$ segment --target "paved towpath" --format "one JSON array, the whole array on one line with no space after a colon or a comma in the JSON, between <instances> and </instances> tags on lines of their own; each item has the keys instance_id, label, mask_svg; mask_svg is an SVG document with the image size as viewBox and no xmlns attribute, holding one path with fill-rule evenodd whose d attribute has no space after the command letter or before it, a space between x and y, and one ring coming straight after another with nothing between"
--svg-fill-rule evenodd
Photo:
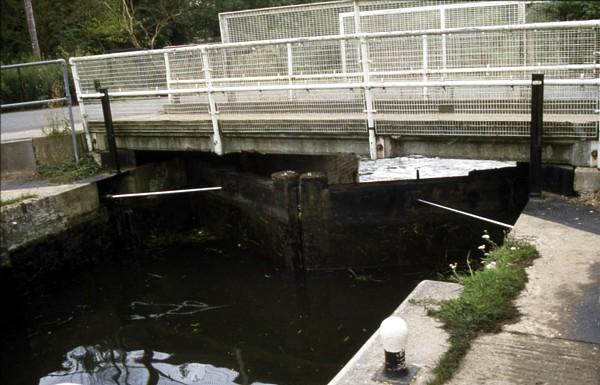
<instances>
[{"instance_id":1,"label":"paved towpath","mask_svg":"<svg viewBox=\"0 0 600 385\"><path fill-rule=\"evenodd\" d=\"M542 385L600 385L600 209L549 200L531 200L515 225L514 234L535 244L541 255L528 270L529 283L515 302L522 315L516 323L505 326L501 333L482 336L475 341L449 385L511 385L515 384Z\"/></svg>"}]
</instances>

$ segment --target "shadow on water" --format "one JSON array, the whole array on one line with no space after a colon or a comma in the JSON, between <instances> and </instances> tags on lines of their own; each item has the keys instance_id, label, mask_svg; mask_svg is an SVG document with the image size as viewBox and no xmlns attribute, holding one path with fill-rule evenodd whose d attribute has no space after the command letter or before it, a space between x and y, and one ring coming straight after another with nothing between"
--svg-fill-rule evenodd
<instances>
[{"instance_id":1,"label":"shadow on water","mask_svg":"<svg viewBox=\"0 0 600 385\"><path fill-rule=\"evenodd\" d=\"M210 239L201 242L148 248L139 251L125 250L86 270L63 278L58 289L28 300L21 312L27 326L20 338L29 351L20 353L28 358L13 363L16 372L36 372L42 385L70 382L81 384L229 384L269 383L306 385L327 383L376 329L382 319L391 313L418 282L417 278L390 269L370 271L366 276L354 271L316 272L297 277L272 265L266 258L257 257L244 244ZM189 382L206 376L207 381ZM220 381L206 382L214 377Z\"/></svg>"}]
</instances>

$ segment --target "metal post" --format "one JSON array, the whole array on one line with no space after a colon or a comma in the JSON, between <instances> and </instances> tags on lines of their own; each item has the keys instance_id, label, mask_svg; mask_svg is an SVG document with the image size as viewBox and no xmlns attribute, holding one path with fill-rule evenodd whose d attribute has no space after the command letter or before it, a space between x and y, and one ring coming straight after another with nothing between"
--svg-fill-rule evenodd
<instances>
[{"instance_id":1,"label":"metal post","mask_svg":"<svg viewBox=\"0 0 600 385\"><path fill-rule=\"evenodd\" d=\"M171 72L170 63L167 51L163 54L165 66L165 70L166 82L167 90L171 90L172 86L171 77ZM169 92L168 97L169 103L173 103L173 95Z\"/></svg>"},{"instance_id":2,"label":"metal post","mask_svg":"<svg viewBox=\"0 0 600 385\"><path fill-rule=\"evenodd\" d=\"M67 102L67 106L71 131L72 140L74 155L75 159L78 164L79 158L77 138L72 108L72 100L70 90L68 75L67 67L66 63L63 59L60 63L61 70L63 78L65 97Z\"/></svg>"},{"instance_id":3,"label":"metal post","mask_svg":"<svg viewBox=\"0 0 600 385\"><path fill-rule=\"evenodd\" d=\"M423 35L422 38L422 78L425 83L428 79L428 73L427 75L428 67L428 39L427 35ZM423 96L426 100L428 96L427 91L427 87L423 87Z\"/></svg>"},{"instance_id":4,"label":"metal post","mask_svg":"<svg viewBox=\"0 0 600 385\"><path fill-rule=\"evenodd\" d=\"M365 86L363 87L365 102L365 111L367 115L367 125L369 137L369 151L371 160L377 159L377 152L376 137L374 119L374 112L372 94L370 87L368 85L370 82L369 57L368 46L366 38L362 35L359 39L360 44L361 64L363 71L363 79ZM360 35L361 31L360 13L359 0L354 0L354 11L355 33Z\"/></svg>"},{"instance_id":5,"label":"metal post","mask_svg":"<svg viewBox=\"0 0 600 385\"><path fill-rule=\"evenodd\" d=\"M529 191L530 196L535 197L541 196L542 188L542 147L543 125L543 102L544 74L532 74L531 91L531 120L530 143L530 155L529 182L530 186Z\"/></svg>"},{"instance_id":6,"label":"metal post","mask_svg":"<svg viewBox=\"0 0 600 385\"><path fill-rule=\"evenodd\" d=\"M19 87L20 101L24 101L25 100L24 95L24 88L22 83L22 79L21 72L20 68L16 68L18 79Z\"/></svg>"},{"instance_id":7,"label":"metal post","mask_svg":"<svg viewBox=\"0 0 600 385\"><path fill-rule=\"evenodd\" d=\"M447 68L447 36L446 34L442 34L442 68L445 69ZM446 26L446 10L443 6L440 10L440 28L445 30Z\"/></svg>"},{"instance_id":8,"label":"metal post","mask_svg":"<svg viewBox=\"0 0 600 385\"><path fill-rule=\"evenodd\" d=\"M87 117L85 111L85 105L83 101L82 94L83 94L80 85L80 80L78 75L77 66L70 60L71 70L74 82L77 100L78 101L79 109L82 120L82 124L84 129L87 146L88 150L91 151L93 146L92 145L92 140L91 135L88 129L87 121Z\"/></svg>"},{"instance_id":9,"label":"metal post","mask_svg":"<svg viewBox=\"0 0 600 385\"><path fill-rule=\"evenodd\" d=\"M346 41L344 40L340 40L340 47L341 67L342 73L345 74L347 73L346 50ZM341 36L345 35L345 31L344 20L342 14L339 14L339 35Z\"/></svg>"},{"instance_id":10,"label":"metal post","mask_svg":"<svg viewBox=\"0 0 600 385\"><path fill-rule=\"evenodd\" d=\"M102 93L101 102L104 120L106 131L107 143L114 167L117 173L121 173L118 157L116 142L114 132L109 96L107 88L99 88L98 92Z\"/></svg>"},{"instance_id":11,"label":"metal post","mask_svg":"<svg viewBox=\"0 0 600 385\"><path fill-rule=\"evenodd\" d=\"M293 51L291 42L286 44L287 53L287 57L288 77L288 84L291 86L293 83ZM289 96L289 99L292 100L294 95L294 91L290 89L288 92Z\"/></svg>"},{"instance_id":12,"label":"metal post","mask_svg":"<svg viewBox=\"0 0 600 385\"><path fill-rule=\"evenodd\" d=\"M207 95L213 130L213 144L215 153L219 155L223 155L223 150L218 120L216 105L212 89L211 71L209 65L209 61L208 54L206 48L202 47L201 51L204 75L205 76L207 91Z\"/></svg>"}]
</instances>

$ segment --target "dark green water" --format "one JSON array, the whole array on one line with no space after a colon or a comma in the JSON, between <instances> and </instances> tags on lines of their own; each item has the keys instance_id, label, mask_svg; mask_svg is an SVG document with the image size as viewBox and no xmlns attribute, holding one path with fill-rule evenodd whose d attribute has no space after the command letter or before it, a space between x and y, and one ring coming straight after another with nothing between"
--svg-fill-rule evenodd
<instances>
[{"instance_id":1,"label":"dark green water","mask_svg":"<svg viewBox=\"0 0 600 385\"><path fill-rule=\"evenodd\" d=\"M238 384L264 383L310 385L326 384L377 328L380 322L393 311L420 280L391 270L369 272L369 279L357 279L348 271L310 273L301 278L274 267L264 258L254 256L242 246L212 241L208 243L165 248L157 252L140 253L124 252L78 274L64 278L55 290L32 299L20 310L23 323L3 333L13 333L13 340L23 342L23 346L12 365L13 372L29 373L33 383L53 372L40 383L45 385L71 381L82 384L164 384L189 383L182 380L172 380L175 372L192 378L191 369L207 374L213 368L196 364L207 364L239 372L234 382ZM216 371L217 384L231 384L227 370ZM70 368L62 368L68 351L71 358Z\"/></svg>"}]
</instances>

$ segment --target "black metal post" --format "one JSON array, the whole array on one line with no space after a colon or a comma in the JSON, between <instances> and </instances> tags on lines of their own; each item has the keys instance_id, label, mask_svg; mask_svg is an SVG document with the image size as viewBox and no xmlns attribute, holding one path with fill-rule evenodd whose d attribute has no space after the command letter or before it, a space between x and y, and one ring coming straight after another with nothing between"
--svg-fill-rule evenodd
<instances>
[{"instance_id":1,"label":"black metal post","mask_svg":"<svg viewBox=\"0 0 600 385\"><path fill-rule=\"evenodd\" d=\"M533 197L540 197L542 190L542 147L543 125L543 102L544 74L532 74L531 105L530 151L529 180L529 195Z\"/></svg>"},{"instance_id":2,"label":"black metal post","mask_svg":"<svg viewBox=\"0 0 600 385\"><path fill-rule=\"evenodd\" d=\"M101 88L97 90L102 93L101 102L103 113L106 132L107 143L108 147L111 157L114 168L118 174L121 172L119 163L118 158L116 142L115 138L109 97L107 88Z\"/></svg>"}]
</instances>

